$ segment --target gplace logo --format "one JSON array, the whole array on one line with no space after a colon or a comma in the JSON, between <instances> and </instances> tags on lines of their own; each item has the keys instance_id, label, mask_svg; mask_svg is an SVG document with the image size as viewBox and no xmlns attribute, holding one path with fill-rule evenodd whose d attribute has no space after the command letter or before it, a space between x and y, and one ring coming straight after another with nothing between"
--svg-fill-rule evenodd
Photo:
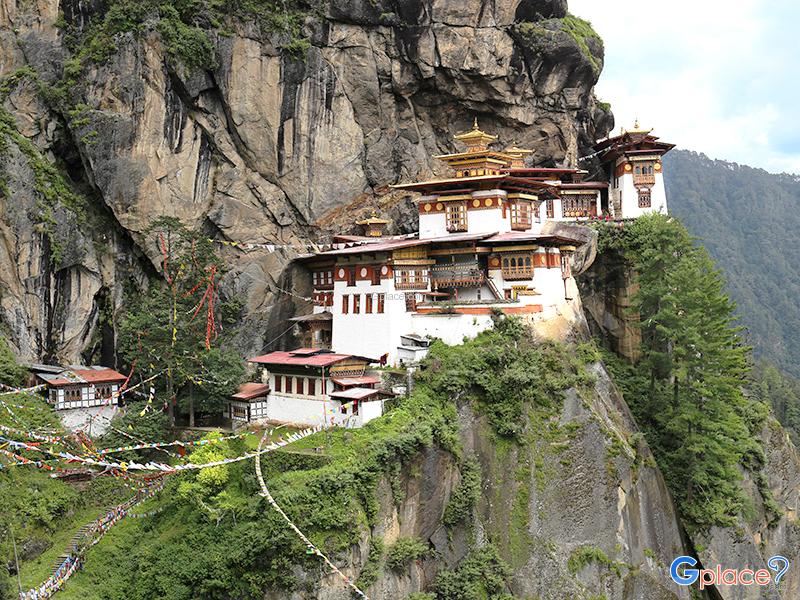
<instances>
[{"instance_id":1,"label":"gplace logo","mask_svg":"<svg viewBox=\"0 0 800 600\"><path fill-rule=\"evenodd\" d=\"M714 569L694 569L698 561L691 556L680 556L673 561L670 568L670 575L674 582L683 586L688 586L699 582L699 588L702 590L709 586L723 585L766 586L773 582L772 571L765 569L723 569L719 565ZM768 568L775 572L774 583L777 587L784 574L788 571L790 564L789 560L782 556L774 556L767 561Z\"/></svg>"}]
</instances>

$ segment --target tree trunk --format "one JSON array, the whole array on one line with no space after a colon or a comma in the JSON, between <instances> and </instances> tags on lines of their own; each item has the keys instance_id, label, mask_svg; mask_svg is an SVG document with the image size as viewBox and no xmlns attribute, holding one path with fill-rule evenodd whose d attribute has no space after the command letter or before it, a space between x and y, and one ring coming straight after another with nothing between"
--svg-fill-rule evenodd
<instances>
[{"instance_id":1,"label":"tree trunk","mask_svg":"<svg viewBox=\"0 0 800 600\"><path fill-rule=\"evenodd\" d=\"M189 427L194 429L195 425L195 414L194 405L193 388L193 384L190 380L189 387Z\"/></svg>"}]
</instances>

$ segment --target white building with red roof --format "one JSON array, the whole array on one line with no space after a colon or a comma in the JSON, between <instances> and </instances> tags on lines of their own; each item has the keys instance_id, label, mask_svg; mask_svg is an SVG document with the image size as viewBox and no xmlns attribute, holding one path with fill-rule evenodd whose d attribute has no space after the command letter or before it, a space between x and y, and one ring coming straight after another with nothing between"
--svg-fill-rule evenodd
<instances>
[{"instance_id":1,"label":"white building with red roof","mask_svg":"<svg viewBox=\"0 0 800 600\"><path fill-rule=\"evenodd\" d=\"M119 403L118 391L126 380L126 376L108 367L96 366L75 366L65 367L49 365L34 365L28 366L38 382L46 385L48 401L58 410L81 408L87 408Z\"/></svg>"},{"instance_id":2,"label":"white building with red roof","mask_svg":"<svg viewBox=\"0 0 800 600\"><path fill-rule=\"evenodd\" d=\"M364 356L336 353L322 348L300 348L289 352L278 351L248 359L259 368L261 383L246 383L226 404L223 415L238 424L265 421L311 426L324 424L351 427L359 427L382 414L384 399L393 394L380 389L381 377L368 372L369 365L379 361Z\"/></svg>"}]
</instances>

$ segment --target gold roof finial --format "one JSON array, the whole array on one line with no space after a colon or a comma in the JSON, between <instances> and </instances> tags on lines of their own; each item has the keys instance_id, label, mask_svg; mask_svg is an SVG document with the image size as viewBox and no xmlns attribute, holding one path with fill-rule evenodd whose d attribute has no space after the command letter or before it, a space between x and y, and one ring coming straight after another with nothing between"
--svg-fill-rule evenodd
<instances>
[{"instance_id":1,"label":"gold roof finial","mask_svg":"<svg viewBox=\"0 0 800 600\"><path fill-rule=\"evenodd\" d=\"M467 146L469 152L474 152L486 150L490 144L496 141L499 138L484 132L479 128L477 116L474 119L472 130L467 132L455 135L454 139L463 143Z\"/></svg>"}]
</instances>

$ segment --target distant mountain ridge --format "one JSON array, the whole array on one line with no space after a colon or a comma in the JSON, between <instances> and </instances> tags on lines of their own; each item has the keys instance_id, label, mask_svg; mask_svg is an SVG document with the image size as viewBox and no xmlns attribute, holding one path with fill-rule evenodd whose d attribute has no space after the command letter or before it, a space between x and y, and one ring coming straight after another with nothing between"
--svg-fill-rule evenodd
<instances>
[{"instance_id":1,"label":"distant mountain ridge","mask_svg":"<svg viewBox=\"0 0 800 600\"><path fill-rule=\"evenodd\" d=\"M727 161L711 159L704 154L683 150L674 150L665 156L664 169L670 209L703 244L725 273L731 296L737 303L742 325L747 329L746 337L754 347L756 356L769 360L794 377L800 377L800 247L796 239L800 228L800 176L791 174L772 174L763 170Z\"/></svg>"}]
</instances>

